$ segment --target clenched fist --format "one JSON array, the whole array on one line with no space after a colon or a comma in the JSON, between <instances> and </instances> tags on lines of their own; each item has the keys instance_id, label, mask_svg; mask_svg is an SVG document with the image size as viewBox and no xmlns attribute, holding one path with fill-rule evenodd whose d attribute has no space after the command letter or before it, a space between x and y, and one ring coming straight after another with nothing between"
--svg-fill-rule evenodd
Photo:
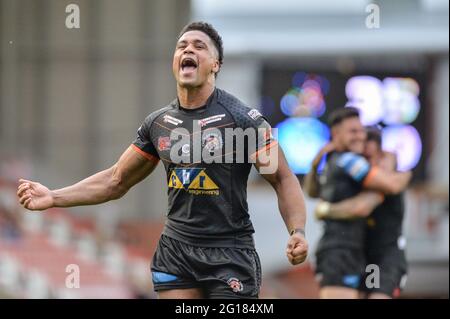
<instances>
[{"instance_id":1,"label":"clenched fist","mask_svg":"<svg viewBox=\"0 0 450 319\"><path fill-rule=\"evenodd\" d=\"M296 265L301 263L305 261L308 253L308 244L305 237L300 233L297 232L290 236L288 243L286 253L289 260L292 265Z\"/></svg>"},{"instance_id":2,"label":"clenched fist","mask_svg":"<svg viewBox=\"0 0 450 319\"><path fill-rule=\"evenodd\" d=\"M28 180L20 179L17 194L20 204L25 208L31 210L44 210L53 207L54 202L52 194L50 190L46 187L39 183L30 181Z\"/></svg>"}]
</instances>

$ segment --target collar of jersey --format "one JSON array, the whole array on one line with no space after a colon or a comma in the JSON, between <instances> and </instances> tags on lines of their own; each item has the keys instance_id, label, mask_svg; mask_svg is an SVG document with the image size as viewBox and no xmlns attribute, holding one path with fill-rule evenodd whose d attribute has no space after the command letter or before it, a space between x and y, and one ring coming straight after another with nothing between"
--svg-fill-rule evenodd
<instances>
[{"instance_id":1,"label":"collar of jersey","mask_svg":"<svg viewBox=\"0 0 450 319\"><path fill-rule=\"evenodd\" d=\"M217 90L215 87L214 90L208 99L205 105L195 109L188 109L184 108L180 105L178 97L174 102L175 106L180 112L181 112L188 115L191 114L199 114L204 112L208 110L209 106L216 101L217 97Z\"/></svg>"}]
</instances>

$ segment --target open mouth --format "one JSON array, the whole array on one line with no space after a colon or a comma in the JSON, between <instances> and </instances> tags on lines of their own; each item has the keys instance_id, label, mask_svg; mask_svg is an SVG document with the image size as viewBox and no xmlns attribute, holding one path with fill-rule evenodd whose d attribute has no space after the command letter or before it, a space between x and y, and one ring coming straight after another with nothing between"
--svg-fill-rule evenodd
<instances>
[{"instance_id":1,"label":"open mouth","mask_svg":"<svg viewBox=\"0 0 450 319\"><path fill-rule=\"evenodd\" d=\"M181 63L181 69L183 72L188 71L192 71L196 69L197 67L197 63L194 59L190 58L184 58Z\"/></svg>"}]
</instances>

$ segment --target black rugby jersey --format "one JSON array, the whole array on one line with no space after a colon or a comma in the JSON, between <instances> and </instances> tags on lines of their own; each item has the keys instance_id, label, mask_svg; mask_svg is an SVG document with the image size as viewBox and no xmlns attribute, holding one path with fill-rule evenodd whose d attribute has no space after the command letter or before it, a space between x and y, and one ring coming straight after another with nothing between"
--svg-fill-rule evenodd
<instances>
[{"instance_id":1,"label":"black rugby jersey","mask_svg":"<svg viewBox=\"0 0 450 319\"><path fill-rule=\"evenodd\" d=\"M392 245L396 245L401 249L405 248L405 242L402 236L402 230L404 214L404 195L403 193L396 195L392 195L386 196L382 204L376 207L368 219L367 241L367 246L369 250L381 250L387 246Z\"/></svg>"},{"instance_id":2,"label":"black rugby jersey","mask_svg":"<svg viewBox=\"0 0 450 319\"><path fill-rule=\"evenodd\" d=\"M335 203L355 196L363 190L363 182L370 172L371 167L367 160L362 156L351 152L333 152L328 156L326 165L322 174L319 178L320 184L320 198L331 203ZM350 220L342 220L324 219L324 234L321 239L318 246L318 250L321 250L334 247L348 247L359 248L363 247L365 240L365 234L366 218L358 218Z\"/></svg>"},{"instance_id":3,"label":"black rugby jersey","mask_svg":"<svg viewBox=\"0 0 450 319\"><path fill-rule=\"evenodd\" d=\"M167 219L163 233L167 236L194 245L208 247L223 247L254 248L253 234L254 230L248 214L247 195L247 180L252 164L247 155L257 156L262 151L276 145L266 119L255 109L249 108L231 94L216 88L204 106L193 110L182 108L177 99L165 107L150 114L138 130L136 139L133 143L136 150L148 158L160 159L163 163L167 174L168 196L168 206ZM256 134L256 142L242 136L250 130ZM238 143L236 138L232 144L228 143L234 133L246 142Z\"/></svg>"}]
</instances>

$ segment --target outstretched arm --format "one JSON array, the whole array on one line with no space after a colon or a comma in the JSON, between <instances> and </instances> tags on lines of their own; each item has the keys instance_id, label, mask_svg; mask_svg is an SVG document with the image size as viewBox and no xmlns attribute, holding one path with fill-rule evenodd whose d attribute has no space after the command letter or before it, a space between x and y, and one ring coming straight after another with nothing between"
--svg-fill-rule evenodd
<instances>
[{"instance_id":1,"label":"outstretched arm","mask_svg":"<svg viewBox=\"0 0 450 319\"><path fill-rule=\"evenodd\" d=\"M306 209L303 194L299 182L297 178L290 169L280 146L278 144L268 150L269 154L263 161L259 156L256 160L255 166L261 174L272 186L277 193L279 209L286 226L291 235L288 244L287 251L287 255L290 262L295 265L303 262L307 258L308 245L304 233L306 218ZM263 168L271 165L275 165L273 172L265 173Z\"/></svg>"},{"instance_id":2,"label":"outstretched arm","mask_svg":"<svg viewBox=\"0 0 450 319\"><path fill-rule=\"evenodd\" d=\"M148 159L136 151L132 145L122 154L117 163L110 168L93 175L73 185L61 189L51 190L39 183L22 179L21 178L17 193L20 203L26 208L30 210L44 210L53 207L69 207L85 205L93 205L102 203L122 197L133 186L149 175L154 169L159 161L155 158L154 160Z\"/></svg>"},{"instance_id":3,"label":"outstretched arm","mask_svg":"<svg viewBox=\"0 0 450 319\"><path fill-rule=\"evenodd\" d=\"M330 203L322 200L316 207L315 212L316 219L348 219L366 217L370 215L375 208L383 202L384 196L380 193L369 191L365 191L353 197L336 203Z\"/></svg>"}]
</instances>

